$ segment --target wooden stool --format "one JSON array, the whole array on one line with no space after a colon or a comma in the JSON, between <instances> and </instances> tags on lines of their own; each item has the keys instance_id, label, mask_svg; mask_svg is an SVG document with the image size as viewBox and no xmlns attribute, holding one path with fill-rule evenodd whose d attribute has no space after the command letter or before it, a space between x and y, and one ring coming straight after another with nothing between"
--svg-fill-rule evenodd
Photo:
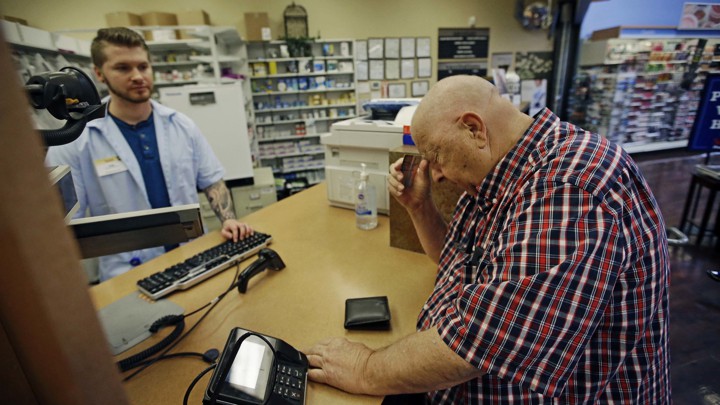
<instances>
[{"instance_id":1,"label":"wooden stool","mask_svg":"<svg viewBox=\"0 0 720 405\"><path fill-rule=\"evenodd\" d=\"M683 212L680 225L680 230L690 235L691 226L699 226L699 231L695 245L701 245L703 239L708 229L709 222L713 211L716 196L720 188L720 180L714 178L708 175L696 172L692 174L692 179ZM701 195L704 188L708 189L709 193L703 214L699 224L694 222L700 200ZM714 227L712 229L713 236L720 238L720 220L716 215ZM685 228L686 226L690 226L686 232ZM720 239L717 243L720 244Z\"/></svg>"}]
</instances>

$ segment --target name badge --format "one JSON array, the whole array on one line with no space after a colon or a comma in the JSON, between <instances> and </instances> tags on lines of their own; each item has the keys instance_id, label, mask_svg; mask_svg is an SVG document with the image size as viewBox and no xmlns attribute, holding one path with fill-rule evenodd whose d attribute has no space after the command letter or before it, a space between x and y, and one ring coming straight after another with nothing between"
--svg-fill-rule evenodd
<instances>
[{"instance_id":1,"label":"name badge","mask_svg":"<svg viewBox=\"0 0 720 405\"><path fill-rule=\"evenodd\" d=\"M102 177L113 174L123 172L128 170L128 167L122 162L118 156L111 157L100 159L95 160L94 163L98 176Z\"/></svg>"}]
</instances>

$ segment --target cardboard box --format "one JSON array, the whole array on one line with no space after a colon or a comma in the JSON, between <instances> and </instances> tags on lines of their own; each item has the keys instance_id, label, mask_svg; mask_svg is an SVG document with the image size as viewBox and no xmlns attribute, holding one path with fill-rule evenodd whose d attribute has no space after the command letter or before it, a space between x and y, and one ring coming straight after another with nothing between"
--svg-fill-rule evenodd
<instances>
[{"instance_id":1,"label":"cardboard box","mask_svg":"<svg viewBox=\"0 0 720 405\"><path fill-rule=\"evenodd\" d=\"M142 26L174 26L178 25L177 15L173 13L155 12L149 12L141 15ZM158 30L144 31L145 39L149 41L164 41L177 39L178 36L175 30L160 29Z\"/></svg>"},{"instance_id":2,"label":"cardboard box","mask_svg":"<svg viewBox=\"0 0 720 405\"><path fill-rule=\"evenodd\" d=\"M264 12L260 13L245 13L244 16L247 40L252 41L260 41L269 39L268 31L270 30L270 26L268 14ZM265 35L263 35L263 30L265 30Z\"/></svg>"},{"instance_id":3,"label":"cardboard box","mask_svg":"<svg viewBox=\"0 0 720 405\"><path fill-rule=\"evenodd\" d=\"M658 30L662 30L670 28L675 30L675 27L661 26L644 26L629 25L625 26L617 26L595 31L591 34L590 40L593 41L609 39L625 39L625 34L627 34L627 30L634 30L638 31L645 30L649 31Z\"/></svg>"},{"instance_id":4,"label":"cardboard box","mask_svg":"<svg viewBox=\"0 0 720 405\"><path fill-rule=\"evenodd\" d=\"M191 10L189 11L182 11L177 13L177 19L178 25L210 25L210 19L208 14L203 10Z\"/></svg>"},{"instance_id":5,"label":"cardboard box","mask_svg":"<svg viewBox=\"0 0 720 405\"><path fill-rule=\"evenodd\" d=\"M141 15L142 26L169 26L178 25L177 15L173 13L155 12L149 12Z\"/></svg>"},{"instance_id":6,"label":"cardboard box","mask_svg":"<svg viewBox=\"0 0 720 405\"><path fill-rule=\"evenodd\" d=\"M607 39L618 38L620 37L621 29L620 25L615 27L612 27L605 29L593 31L590 39L594 41L599 40Z\"/></svg>"},{"instance_id":7,"label":"cardboard box","mask_svg":"<svg viewBox=\"0 0 720 405\"><path fill-rule=\"evenodd\" d=\"M208 14L203 10L191 10L189 11L182 11L177 13L177 17L178 25L184 26L185 25L210 25L210 19ZM184 39L193 38L189 31L181 30L179 33L180 38Z\"/></svg>"},{"instance_id":8,"label":"cardboard box","mask_svg":"<svg viewBox=\"0 0 720 405\"><path fill-rule=\"evenodd\" d=\"M108 27L123 27L138 26L142 25L141 19L140 15L127 12L112 12L105 15L106 22Z\"/></svg>"}]
</instances>

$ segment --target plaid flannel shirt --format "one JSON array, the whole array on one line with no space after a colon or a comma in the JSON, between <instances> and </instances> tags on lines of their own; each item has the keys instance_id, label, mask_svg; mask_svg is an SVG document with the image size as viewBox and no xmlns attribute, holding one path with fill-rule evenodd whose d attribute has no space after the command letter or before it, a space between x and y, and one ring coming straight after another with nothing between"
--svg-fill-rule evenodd
<instances>
[{"instance_id":1,"label":"plaid flannel shirt","mask_svg":"<svg viewBox=\"0 0 720 405\"><path fill-rule=\"evenodd\" d=\"M419 316L418 329L436 328L447 345L465 360L487 374L446 390L427 393L430 403L479 404L671 404L668 340L668 296L669 270L666 235L660 211L638 168L621 148L606 139L559 120L549 109L541 111L524 136L481 183L477 198L465 193L459 200L443 248L435 288Z\"/></svg>"}]
</instances>

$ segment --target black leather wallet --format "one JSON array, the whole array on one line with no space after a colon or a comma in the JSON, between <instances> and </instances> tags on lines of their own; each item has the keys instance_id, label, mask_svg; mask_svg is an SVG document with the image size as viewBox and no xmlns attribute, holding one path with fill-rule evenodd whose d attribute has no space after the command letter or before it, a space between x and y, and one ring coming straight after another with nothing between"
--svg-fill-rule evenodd
<instances>
[{"instance_id":1,"label":"black leather wallet","mask_svg":"<svg viewBox=\"0 0 720 405\"><path fill-rule=\"evenodd\" d=\"M386 296L380 296L376 297L354 298L346 300L344 328L349 329L385 330L390 328L390 314L388 300Z\"/></svg>"}]
</instances>

